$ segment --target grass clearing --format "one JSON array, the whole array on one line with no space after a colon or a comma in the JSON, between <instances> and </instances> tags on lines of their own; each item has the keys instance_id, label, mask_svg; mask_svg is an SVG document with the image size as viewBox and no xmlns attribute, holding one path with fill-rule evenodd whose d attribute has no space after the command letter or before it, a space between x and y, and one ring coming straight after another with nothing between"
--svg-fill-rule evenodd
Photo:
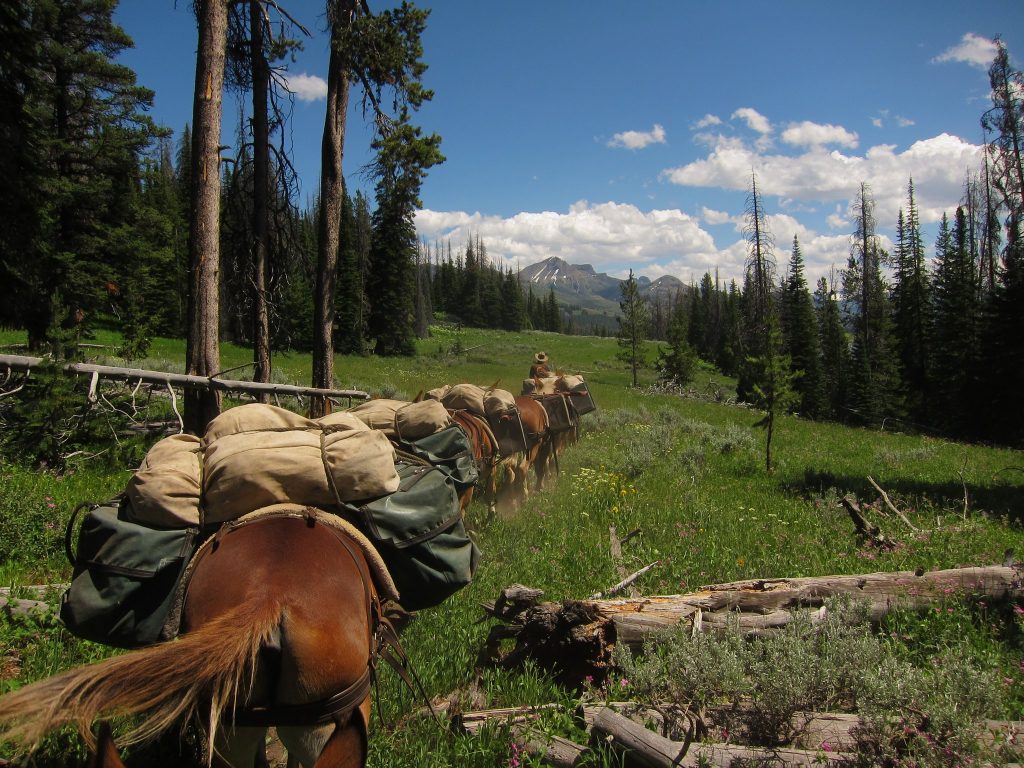
<instances>
[{"instance_id":1,"label":"grass clearing","mask_svg":"<svg viewBox=\"0 0 1024 768\"><path fill-rule=\"evenodd\" d=\"M465 380L517 390L535 351L544 349L559 369L584 372L601 410L584 418L582 439L560 457L561 476L515 517L490 519L481 505L473 504L468 517L484 556L475 582L439 607L422 612L402 639L430 696L457 693L465 709L577 700L533 667L518 673L473 668L488 629L478 606L515 581L545 590L546 600L580 599L619 581L609 550L608 529L642 531L624 547L625 568L630 571L657 560L661 563L637 584L644 593L679 593L706 584L756 577L838 574L1001 563L1008 548L1024 553L1024 473L1006 468L1024 466L1021 452L784 417L777 422L774 475L763 472L764 432L751 426L760 415L743 407L658 393L648 370L642 390L628 388L629 373L616 360L614 339L439 329L415 358L385 359L338 357L338 385L411 398L421 389ZM70 574L63 552L63 524L78 501L105 499L123 487L128 471L92 460L60 478L9 464L0 464L0 575L6 586L66 581ZM893 661L925 669L952 653L1003 687L996 717L1024 719L1024 643L1015 606L983 606L953 599L934 614L901 614L888 620L878 641ZM512 751L500 728L477 738L458 737L407 715L416 705L392 675L385 673L371 740L372 766L491 766L508 764ZM0 691L110 651L71 637L51 624L12 621L0 618ZM839 498L856 493L869 517L900 545L890 552L859 545ZM276 355L276 376L293 383L308 383L309 355ZM157 339L142 367L184 358L182 342ZM920 530L916 535L885 509L867 478L871 476ZM564 713L551 712L542 721L553 732L575 735ZM225 369L248 361L249 351L225 344L222 364ZM68 764L58 751L36 759L39 766ZM711 374L703 371L693 389L702 390ZM0 342L17 343L13 335L0 332ZM98 333L98 344L114 341ZM719 376L711 384L729 386Z\"/></svg>"}]
</instances>

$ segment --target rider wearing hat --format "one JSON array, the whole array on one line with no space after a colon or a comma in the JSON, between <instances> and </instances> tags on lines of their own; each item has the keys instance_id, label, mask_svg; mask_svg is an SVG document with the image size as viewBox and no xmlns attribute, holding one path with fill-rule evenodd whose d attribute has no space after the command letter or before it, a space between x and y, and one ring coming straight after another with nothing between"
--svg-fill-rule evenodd
<instances>
[{"instance_id":1,"label":"rider wearing hat","mask_svg":"<svg viewBox=\"0 0 1024 768\"><path fill-rule=\"evenodd\" d=\"M530 369L529 378L546 378L554 375L548 365L549 359L546 352L540 351L535 354L533 364Z\"/></svg>"}]
</instances>

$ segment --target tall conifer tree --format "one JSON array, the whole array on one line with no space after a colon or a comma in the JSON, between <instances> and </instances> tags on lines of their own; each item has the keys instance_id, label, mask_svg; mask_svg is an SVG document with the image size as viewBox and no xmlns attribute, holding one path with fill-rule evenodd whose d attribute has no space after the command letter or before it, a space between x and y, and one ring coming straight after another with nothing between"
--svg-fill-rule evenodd
<instances>
[{"instance_id":1,"label":"tall conifer tree","mask_svg":"<svg viewBox=\"0 0 1024 768\"><path fill-rule=\"evenodd\" d=\"M817 325L813 303L804 275L804 264L797 237L795 235L789 267L789 273L783 287L781 316L784 345L794 371L800 371L801 375L792 384L798 396L796 406L801 414L811 418L821 418L825 412L825 405L821 369L821 352Z\"/></svg>"},{"instance_id":2,"label":"tall conifer tree","mask_svg":"<svg viewBox=\"0 0 1024 768\"><path fill-rule=\"evenodd\" d=\"M930 298L930 289L917 205L915 200L913 180L908 181L906 218L900 210L897 232L897 245L895 255L895 281L892 292L893 327L907 409L912 420L923 421L927 419L932 388L929 379L929 350L927 329Z\"/></svg>"}]
</instances>

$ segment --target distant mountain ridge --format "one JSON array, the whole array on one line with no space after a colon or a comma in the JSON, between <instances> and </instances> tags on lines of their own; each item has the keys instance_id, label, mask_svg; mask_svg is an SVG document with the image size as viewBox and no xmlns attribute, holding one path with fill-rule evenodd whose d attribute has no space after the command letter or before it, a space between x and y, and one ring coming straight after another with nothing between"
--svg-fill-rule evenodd
<instances>
[{"instance_id":1,"label":"distant mountain ridge","mask_svg":"<svg viewBox=\"0 0 1024 768\"><path fill-rule=\"evenodd\" d=\"M618 303L621 297L621 286L624 281L604 273L597 273L591 264L573 265L558 257L550 257L520 270L519 278L525 290L530 287L537 298L545 298L552 287L558 303L568 310L587 310L614 317L619 311ZM637 282L641 295L652 301L671 302L680 290L685 296L690 289L676 277L665 275L652 281L646 276L637 277Z\"/></svg>"}]
</instances>

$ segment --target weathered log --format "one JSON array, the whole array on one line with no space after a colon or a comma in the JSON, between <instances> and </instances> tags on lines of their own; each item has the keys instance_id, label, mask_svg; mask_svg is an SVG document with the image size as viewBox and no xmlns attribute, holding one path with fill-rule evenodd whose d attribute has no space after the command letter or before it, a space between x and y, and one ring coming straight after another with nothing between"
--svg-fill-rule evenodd
<instances>
[{"instance_id":1,"label":"weathered log","mask_svg":"<svg viewBox=\"0 0 1024 768\"><path fill-rule=\"evenodd\" d=\"M1021 596L1021 565L960 568L928 572L920 571L752 580L703 586L698 592L681 595L542 603L518 612L509 625L493 627L486 654L491 661L511 668L530 658L553 673L563 684L580 685L587 676L602 681L611 665L611 651L617 642L637 649L652 635L687 622L692 631L723 632L733 624L742 634L757 635L791 624L798 610L812 609L811 622L819 622L826 617L825 599L843 594L868 603L872 621L879 621L895 607L921 608L952 594L985 596L990 599L1017 598ZM502 658L501 642L512 637L517 642L512 652Z\"/></svg>"},{"instance_id":2,"label":"weathered log","mask_svg":"<svg viewBox=\"0 0 1024 768\"><path fill-rule=\"evenodd\" d=\"M315 396L331 398L368 399L369 393L357 390L345 390L323 389L290 385L223 379L211 377L81 363L69 363L61 367L66 373L95 375L107 379L131 381L211 391L234 391L253 394L297 396ZM45 362L40 358L12 355L0 355L0 370L4 369L21 372L28 372Z\"/></svg>"},{"instance_id":3,"label":"weathered log","mask_svg":"<svg viewBox=\"0 0 1024 768\"><path fill-rule=\"evenodd\" d=\"M475 734L487 724L496 722L512 724L536 720L542 711L554 709L561 705L552 703L533 706L529 705L481 710L456 714L452 719L452 728L467 734Z\"/></svg>"},{"instance_id":4,"label":"weathered log","mask_svg":"<svg viewBox=\"0 0 1024 768\"><path fill-rule=\"evenodd\" d=\"M730 766L737 760L754 761L759 765L838 765L850 762L852 754L832 752L825 753L820 750L804 750L789 748L764 748L727 744L689 743L666 739L608 707L604 707L595 715L592 726L592 738L605 743L624 758L628 765L644 768L661 768L699 766Z\"/></svg>"},{"instance_id":5,"label":"weathered log","mask_svg":"<svg viewBox=\"0 0 1024 768\"><path fill-rule=\"evenodd\" d=\"M27 592L41 598L50 592L62 592L68 588L69 584L65 583L55 583L53 584L27 585L12 587L0 587L0 596L9 597L12 592Z\"/></svg>"},{"instance_id":6,"label":"weathered log","mask_svg":"<svg viewBox=\"0 0 1024 768\"><path fill-rule=\"evenodd\" d=\"M846 509L854 524L857 535L868 541L874 546L883 549L891 549L895 548L895 542L885 536L879 527L867 520L855 498L847 496L841 500L842 506Z\"/></svg>"},{"instance_id":7,"label":"weathered log","mask_svg":"<svg viewBox=\"0 0 1024 768\"><path fill-rule=\"evenodd\" d=\"M9 617L14 618L22 618L34 615L44 615L51 611L51 606L44 602L33 600L4 597L0 597L0 610Z\"/></svg>"},{"instance_id":8,"label":"weathered log","mask_svg":"<svg viewBox=\"0 0 1024 768\"><path fill-rule=\"evenodd\" d=\"M590 752L589 748L567 739L560 737L543 733L530 725L518 724L512 727L512 734L515 741L528 754L556 768L574 768L584 763L584 759Z\"/></svg>"}]
</instances>

